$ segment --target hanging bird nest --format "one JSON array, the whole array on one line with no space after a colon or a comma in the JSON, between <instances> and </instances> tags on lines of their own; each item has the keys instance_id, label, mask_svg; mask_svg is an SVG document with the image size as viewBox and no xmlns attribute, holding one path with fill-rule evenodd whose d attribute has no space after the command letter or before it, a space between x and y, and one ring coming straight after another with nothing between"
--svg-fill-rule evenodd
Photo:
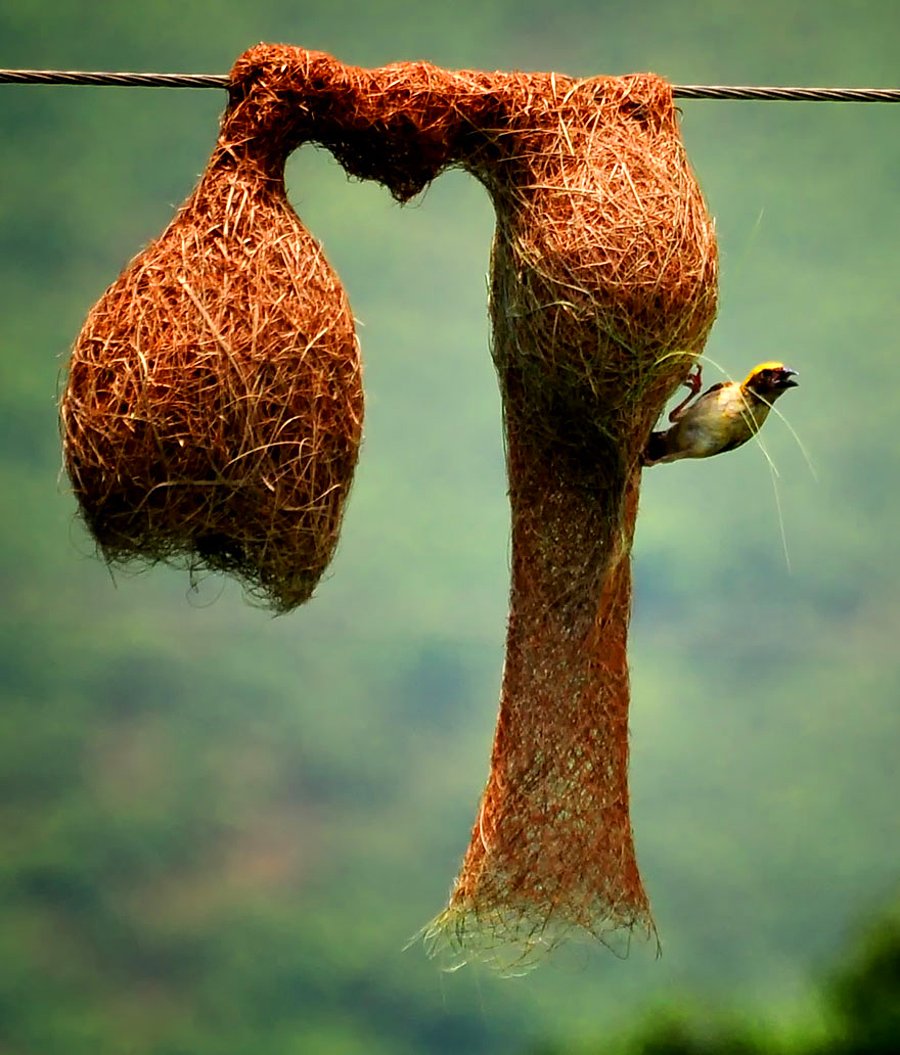
<instances>
[{"instance_id":1,"label":"hanging bird nest","mask_svg":"<svg viewBox=\"0 0 900 1055\"><path fill-rule=\"evenodd\" d=\"M626 647L631 595L630 553L638 502L641 453L663 406L702 349L716 312L717 257L714 230L681 143L670 85L653 75L576 80L551 74L451 72L408 62L372 71L347 67L322 54L263 48L250 53L247 60L291 87L297 135L326 145L352 175L379 180L404 202L448 166L463 167L484 183L496 209L496 232L491 263L493 350L503 401L512 525L512 582L503 684L490 775L449 905L427 931L429 940L460 958L478 956L512 967L576 929L610 941L619 932L654 931L649 906L635 858L627 782L629 685Z\"/></svg>"},{"instance_id":2,"label":"hanging bird nest","mask_svg":"<svg viewBox=\"0 0 900 1055\"><path fill-rule=\"evenodd\" d=\"M616 932L653 931L649 903L637 868L627 794L629 685L626 651L631 585L630 554L639 494L641 453L660 410L705 343L716 309L716 243L712 223L684 155L670 85L653 75L578 80L552 74L449 72L424 63L402 63L369 71L290 46L260 45L239 58L232 75L232 116L242 116L245 138L232 137L217 156L230 178L277 141L283 152L310 140L328 148L352 176L377 180L406 202L444 169L455 166L471 172L488 190L497 214L491 267L493 353L503 399L512 529L512 586L502 696L487 785L448 908L429 928L428 938L459 957L482 955L508 967L573 931L586 932L607 942ZM329 514L338 509L355 455L359 382L348 315L318 255L298 254L287 267L255 267L266 281L264 305L314 300L328 287L327 311L306 308L293 343L296 418L281 413L284 386L273 360L280 353L258 334L252 300L232 296L234 263L221 252L196 299L177 276L190 284L207 251L191 254L190 267L172 261L172 247L183 242L179 228L204 231L191 204L161 241L168 248L158 270L139 260L94 312L76 351L66 417L68 462L86 514L108 552L128 555L118 524L139 517L141 538L172 477L186 485L187 507L167 517L165 541L195 553L203 489L241 465L241 479L254 493L268 466L248 452L271 449L271 438L234 447L246 419L240 400L224 394L220 376L241 373L219 338L240 328L241 365L253 359L251 402L276 408L270 418L300 431L284 456L306 466L302 499L290 499L288 522L302 525L297 541L333 536L312 528L319 500L330 499ZM259 181L247 171L253 203L264 200L297 239L297 222L284 203L280 181ZM150 393L192 389L191 412L162 417L148 412ZM140 434L140 485L128 484L132 470L117 469L120 443ZM166 311L150 310L154 320L145 338L138 290L163 285ZM273 545L273 528L255 534L252 554L242 540L239 551L255 564ZM222 241L238 222L263 238L242 207L235 207ZM201 465L181 466L181 450L202 451ZM260 505L282 522L283 497ZM213 534L236 553L232 528ZM117 515L91 513L95 495ZM182 347L181 360L171 363L166 348ZM264 241L281 263L275 234ZM99 414L79 414L81 406L103 405ZM208 503L226 509L231 491ZM231 200L223 185L215 212ZM239 236L226 241L229 254L243 244ZM216 431L216 443L200 437L203 428ZM185 315L184 331L166 320ZM297 292L311 282L316 298ZM346 476L319 466L343 466Z\"/></svg>"},{"instance_id":3,"label":"hanging bird nest","mask_svg":"<svg viewBox=\"0 0 900 1055\"><path fill-rule=\"evenodd\" d=\"M251 115L236 99L226 114L216 148L198 187L163 234L134 260L90 312L74 348L61 407L65 463L84 518L105 557L112 562L141 561L228 572L240 579L258 600L281 612L307 601L333 555L360 445L363 407L359 357L352 316L340 282L287 200L282 176L287 150L277 116L256 107Z\"/></svg>"},{"instance_id":4,"label":"hanging bird nest","mask_svg":"<svg viewBox=\"0 0 900 1055\"><path fill-rule=\"evenodd\" d=\"M627 635L631 600L630 554L638 505L641 452L665 401L702 348L715 316L717 263L715 233L681 145L670 86L654 76L570 80L538 74L513 84L501 156L477 171L494 200L497 218L491 273L492 346L503 398L512 525L512 575L505 669L490 775L450 904L431 932L465 959L475 950L504 966L519 966L575 929L611 943L638 931L655 932L637 864L629 812Z\"/></svg>"}]
</instances>

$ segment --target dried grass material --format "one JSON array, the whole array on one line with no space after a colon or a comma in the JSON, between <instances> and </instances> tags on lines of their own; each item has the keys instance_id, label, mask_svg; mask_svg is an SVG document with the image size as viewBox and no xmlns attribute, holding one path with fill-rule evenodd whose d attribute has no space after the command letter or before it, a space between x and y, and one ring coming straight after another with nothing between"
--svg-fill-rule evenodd
<instances>
[{"instance_id":1,"label":"dried grass material","mask_svg":"<svg viewBox=\"0 0 900 1055\"><path fill-rule=\"evenodd\" d=\"M464 167L484 183L496 208L496 233L491 264L493 351L503 398L512 525L512 576L505 670L489 779L448 909L429 927L425 938L462 961L475 955L512 969L574 930L612 941L616 932L655 931L634 852L627 781L629 683L626 648L631 596L630 553L638 502L641 451L662 407L703 347L716 312L717 257L714 230L681 144L670 85L651 75L578 81L552 74L452 73L423 64L400 64L372 72L344 66L325 55L285 51L263 59L291 82L299 135L327 145L352 174L382 181L403 202L449 165Z\"/></svg>"},{"instance_id":2,"label":"dried grass material","mask_svg":"<svg viewBox=\"0 0 900 1055\"><path fill-rule=\"evenodd\" d=\"M234 154L259 155L256 137L278 134L284 153L307 140L327 146L352 175L379 180L404 202L448 166L464 167L484 183L495 205L497 222L491 269L493 352L503 398L512 525L512 576L505 670L490 774L465 858L447 909L427 934L462 959L481 954L509 967L575 930L609 940L616 932L654 929L634 852L627 785L629 685L626 649L631 594L630 553L638 502L641 451L668 395L678 386L702 348L717 309L715 234L680 141L671 88L653 75L580 80L549 74L448 72L423 63L402 63L372 71L344 65L325 54L262 44L240 57L233 72L235 113L245 117L245 139L232 138Z\"/></svg>"},{"instance_id":3,"label":"dried grass material","mask_svg":"<svg viewBox=\"0 0 900 1055\"><path fill-rule=\"evenodd\" d=\"M90 312L73 351L61 409L65 463L84 518L105 557L111 562L144 561L228 572L238 577L256 599L282 613L308 600L333 554L360 444L363 403L358 350L351 313L339 280L288 202L282 180L286 150L278 115L235 98L224 118L217 146L198 187L162 235L134 260Z\"/></svg>"},{"instance_id":4,"label":"dried grass material","mask_svg":"<svg viewBox=\"0 0 900 1055\"><path fill-rule=\"evenodd\" d=\"M478 953L505 967L520 965L574 930L611 942L638 932L656 933L637 865L629 814L627 634L631 599L630 553L638 505L641 451L666 399L704 344L716 312L717 257L714 230L680 142L670 87L650 75L574 82L549 75L529 78L518 88L499 159L478 171L493 197L498 219L492 262L493 353L503 397L512 523L512 578L505 668L490 776L448 909L431 933L461 959Z\"/></svg>"}]
</instances>

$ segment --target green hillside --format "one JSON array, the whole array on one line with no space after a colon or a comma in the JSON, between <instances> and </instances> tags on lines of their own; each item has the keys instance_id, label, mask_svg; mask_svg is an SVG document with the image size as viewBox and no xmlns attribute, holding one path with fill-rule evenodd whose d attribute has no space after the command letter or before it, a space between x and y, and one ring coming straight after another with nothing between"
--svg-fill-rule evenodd
<instances>
[{"instance_id":1,"label":"green hillside","mask_svg":"<svg viewBox=\"0 0 900 1055\"><path fill-rule=\"evenodd\" d=\"M509 550L499 397L488 350L486 275L493 217L483 189L452 171L403 209L380 186L349 181L328 154L307 148L289 162L290 197L342 278L360 324L367 402L365 441L337 558L310 605L278 620L245 603L236 584L164 570L112 575L95 557L61 473L56 401L67 352L91 304L190 192L211 150L224 97L216 91L0 86L4 160L0 199L0 581L0 1051L16 1055L390 1055L602 1050L671 1012L755 1022L761 1051L839 1035L823 1010L822 979L841 971L858 928L897 901L898 885L900 491L898 301L900 106L684 101L682 127L689 154L718 225L722 305L708 347L707 382L777 357L800 371L800 388L779 404L811 456L814 476L786 425L772 419L763 436L778 478L755 445L710 461L647 470L633 561L631 784L637 851L664 949L636 944L625 961L588 946L565 948L524 979L499 979L476 967L446 975L407 939L446 903L487 771L503 659ZM378 4L223 0L108 6L8 1L0 15L3 66L220 72L257 40L295 42L364 65L422 58L448 67L546 69L577 75L652 69L678 83L896 85L900 8L889 0L836 4L706 2Z\"/></svg>"}]
</instances>

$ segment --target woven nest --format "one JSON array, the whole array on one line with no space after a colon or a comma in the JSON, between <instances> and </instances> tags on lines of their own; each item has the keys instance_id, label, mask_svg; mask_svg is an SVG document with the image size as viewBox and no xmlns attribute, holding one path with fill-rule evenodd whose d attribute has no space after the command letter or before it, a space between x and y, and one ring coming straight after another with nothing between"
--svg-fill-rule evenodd
<instances>
[{"instance_id":1,"label":"woven nest","mask_svg":"<svg viewBox=\"0 0 900 1055\"><path fill-rule=\"evenodd\" d=\"M228 572L238 577L258 600L281 613L307 600L333 555L360 444L363 407L359 356L351 313L340 283L286 198L282 174L288 146L282 139L279 118L257 107L251 117L236 99L224 119L217 146L198 187L163 234L130 264L90 313L73 350L61 411L66 466L85 521L106 558L113 562L144 561Z\"/></svg>"},{"instance_id":2,"label":"woven nest","mask_svg":"<svg viewBox=\"0 0 900 1055\"><path fill-rule=\"evenodd\" d=\"M498 220L492 262L493 353L503 397L512 523L512 576L505 670L490 776L448 910L432 931L463 958L479 951L504 966L521 964L574 930L624 945L633 930L654 934L649 905L636 862L629 812L627 635L631 598L630 554L638 503L641 453L665 400L703 346L717 310L715 233L681 146L670 87L650 76L572 82L547 75L513 85L509 130L500 162L478 170L494 201Z\"/></svg>"},{"instance_id":3,"label":"woven nest","mask_svg":"<svg viewBox=\"0 0 900 1055\"><path fill-rule=\"evenodd\" d=\"M716 311L716 247L713 227L681 145L670 85L652 75L576 80L552 74L450 72L422 63L402 63L371 71L344 65L327 55L284 46L259 45L240 58L233 71L232 110L244 118L243 152L251 158L268 151L276 133L283 152L309 140L326 146L353 176L380 181L405 202L448 166L464 167L484 184L496 208L496 233L491 263L493 350L503 401L512 524L512 573L506 659L490 774L450 903L428 930L429 939L463 959L478 954L510 967L575 930L609 941L615 933L654 930L634 851L627 784L629 684L626 647L631 595L630 553L638 502L641 452L663 406L702 349ZM321 328L304 320L302 330L316 366L304 365L309 377L329 378L333 395L325 432L338 455L332 462L351 468L359 419L352 331L333 294ZM196 333L204 333L209 356L218 343L204 316L253 332L252 301L225 299L233 265L222 263L212 273L206 312L194 311L183 346L192 351L177 369L197 372ZM133 362L144 343L129 324L125 341L109 342L106 309L93 315L78 348L82 358ZM146 398L144 383L103 403L124 408L117 435L134 431L131 416ZM87 460L115 481L116 505L123 489L108 445ZM242 343L264 349L252 391L263 397L262 367L272 368L273 341ZM103 493L69 453L76 489ZM279 217L298 231L276 180L271 193ZM167 296L186 312L193 299L169 276ZM317 255L312 282L336 289ZM127 279L122 309L133 311L135 278ZM132 495L144 509L156 491L143 485ZM179 217L163 242L180 245L179 225L189 226ZM279 269L279 297L297 289ZM215 377L214 392L228 356L218 355ZM190 434L211 416L208 400ZM196 517L193 506L178 518L189 525ZM124 521L133 515L134 501L122 504ZM246 476L258 480L262 467L253 464ZM271 281L266 303L279 302ZM304 404L320 415L318 397ZM116 539L97 533L107 550ZM140 261L129 274L146 274Z\"/></svg>"},{"instance_id":4,"label":"woven nest","mask_svg":"<svg viewBox=\"0 0 900 1055\"><path fill-rule=\"evenodd\" d=\"M704 344L716 312L717 257L714 230L681 144L670 85L653 75L576 80L551 74L452 73L424 64L404 63L371 72L345 66L325 55L282 48L251 51L248 60L289 85L298 136L323 143L353 175L380 180L403 202L449 165L466 168L486 186L497 212L491 268L492 347L503 399L512 526L512 581L503 686L488 781L449 906L427 930L428 939L461 960L479 955L502 967L515 967L574 930L611 941L636 929L653 934L652 918L634 854L627 781L629 684L626 648L631 596L630 553L638 502L641 452L666 399L683 379Z\"/></svg>"}]
</instances>

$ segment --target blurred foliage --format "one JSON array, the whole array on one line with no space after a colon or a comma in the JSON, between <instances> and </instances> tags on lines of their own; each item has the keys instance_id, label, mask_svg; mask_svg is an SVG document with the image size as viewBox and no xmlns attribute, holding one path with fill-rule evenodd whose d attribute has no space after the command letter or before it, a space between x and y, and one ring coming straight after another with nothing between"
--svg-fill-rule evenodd
<instances>
[{"instance_id":1,"label":"blurred foliage","mask_svg":"<svg viewBox=\"0 0 900 1055\"><path fill-rule=\"evenodd\" d=\"M452 172L401 211L380 187L349 182L327 154L304 150L289 165L290 194L344 280L361 327L368 399L366 444L333 572L306 609L276 621L245 605L236 586L211 579L194 584L166 570L112 577L94 557L59 475L56 387L67 349L91 303L189 192L213 144L222 98L217 92L0 86L5 171L0 196L0 585L0 1050L15 1055L209 1055L497 1052L557 1038L565 1051L622 1036L651 1050L768 1050L824 1044L879 1045L896 1001L896 925L885 926L821 997L811 980L839 957L850 921L888 899L897 883L896 759L900 720L897 414L900 403L896 106L685 102L684 138L719 225L723 303L708 350L707 380L775 356L801 371L801 388L780 404L813 457L816 479L780 421L766 426L792 568L786 567L769 470L759 450L647 472L635 553L631 798L639 856L662 936L663 958L637 945L626 962L584 947L563 950L526 979L500 981L473 968L447 975L406 942L442 905L466 841L486 771L502 662L508 548L499 402L489 356L484 293L492 214L482 189ZM578 75L652 68L679 83L894 84L900 8L890 0L831 5L653 0L637 6L497 0L473 4L172 0L137 6L8 0L0 14L5 66L220 71L257 39L295 41L365 65L421 57L449 66L556 69ZM700 1027L687 1011L644 1033L636 1023L655 1008L730 1008L760 1027Z\"/></svg>"},{"instance_id":2,"label":"blurred foliage","mask_svg":"<svg viewBox=\"0 0 900 1055\"><path fill-rule=\"evenodd\" d=\"M611 1045L606 1041L580 1046L542 1044L533 1049L530 1055L617 1055L771 1055L776 1051L799 1055L894 1055L900 1033L900 901L894 909L869 927L861 939L845 955L845 962L822 987L824 1010L823 1022L795 1032L790 1038L780 1037L764 1023L721 1022L721 1013L673 1012L658 1015L633 1036Z\"/></svg>"},{"instance_id":3,"label":"blurred foliage","mask_svg":"<svg viewBox=\"0 0 900 1055\"><path fill-rule=\"evenodd\" d=\"M828 995L835 1014L838 1039L831 1051L845 1055L885 1055L896 1050L900 1029L900 905L869 931L850 964L835 974L828 987Z\"/></svg>"}]
</instances>

